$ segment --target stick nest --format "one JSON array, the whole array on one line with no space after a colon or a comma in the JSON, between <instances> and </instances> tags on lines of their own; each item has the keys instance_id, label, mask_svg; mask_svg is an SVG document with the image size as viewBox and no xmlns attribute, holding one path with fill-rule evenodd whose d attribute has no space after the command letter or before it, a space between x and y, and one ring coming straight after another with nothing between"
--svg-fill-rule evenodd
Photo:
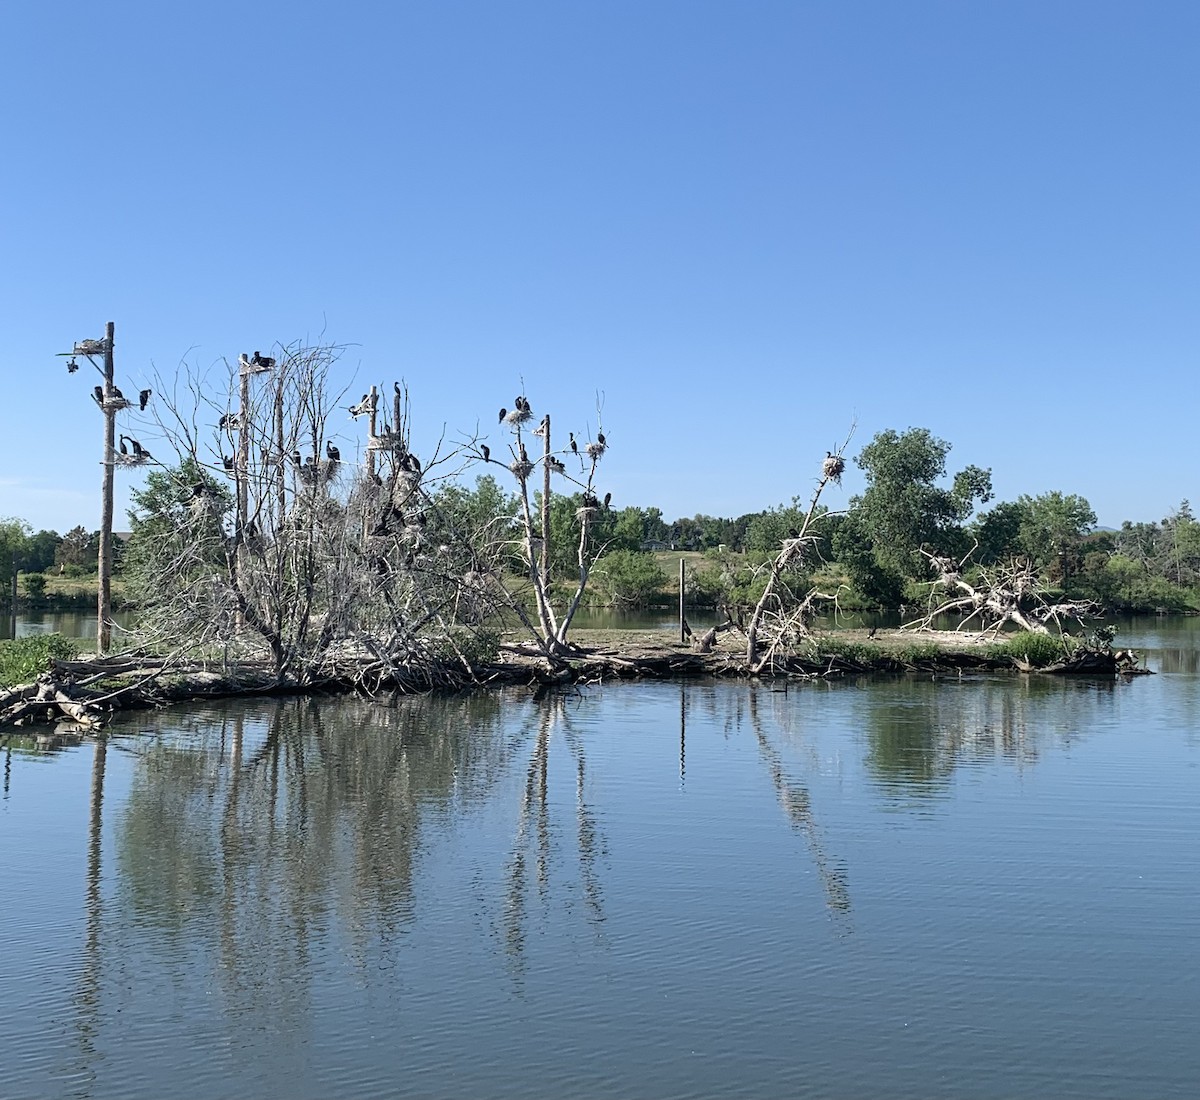
<instances>
[{"instance_id":1,"label":"stick nest","mask_svg":"<svg viewBox=\"0 0 1200 1100\"><path fill-rule=\"evenodd\" d=\"M836 483L840 484L841 477L845 469L845 462L841 455L829 455L824 460L822 464L822 471L823 477Z\"/></svg>"},{"instance_id":2,"label":"stick nest","mask_svg":"<svg viewBox=\"0 0 1200 1100\"><path fill-rule=\"evenodd\" d=\"M531 462L518 460L513 462L508 466L510 470L518 480L523 482L532 474L534 467Z\"/></svg>"},{"instance_id":3,"label":"stick nest","mask_svg":"<svg viewBox=\"0 0 1200 1100\"><path fill-rule=\"evenodd\" d=\"M599 459L606 451L606 444L601 444L597 442L591 442L586 445L585 450L588 457L594 461Z\"/></svg>"},{"instance_id":4,"label":"stick nest","mask_svg":"<svg viewBox=\"0 0 1200 1100\"><path fill-rule=\"evenodd\" d=\"M527 422L532 419L532 412L527 409L522 409L514 408L507 413L505 417L505 422L511 426L516 426Z\"/></svg>"}]
</instances>

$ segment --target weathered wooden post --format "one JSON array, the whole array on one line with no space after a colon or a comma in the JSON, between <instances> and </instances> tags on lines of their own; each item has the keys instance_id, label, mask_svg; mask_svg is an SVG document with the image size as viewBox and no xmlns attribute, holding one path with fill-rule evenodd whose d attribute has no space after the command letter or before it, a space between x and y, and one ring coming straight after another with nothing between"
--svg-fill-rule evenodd
<instances>
[{"instance_id":1,"label":"weathered wooden post","mask_svg":"<svg viewBox=\"0 0 1200 1100\"><path fill-rule=\"evenodd\" d=\"M547 411L542 422L544 430L542 521L542 539L540 569L543 589L548 595L550 588L550 529L551 467L550 463L551 447L550 417Z\"/></svg>"},{"instance_id":2,"label":"weathered wooden post","mask_svg":"<svg viewBox=\"0 0 1200 1100\"><path fill-rule=\"evenodd\" d=\"M106 326L103 351L104 355L104 377L102 411L104 415L104 427L101 528L98 554L97 655L106 655L111 645L111 626L112 529L114 504L114 466L116 401L114 395L114 345L115 323L110 321Z\"/></svg>"}]
</instances>

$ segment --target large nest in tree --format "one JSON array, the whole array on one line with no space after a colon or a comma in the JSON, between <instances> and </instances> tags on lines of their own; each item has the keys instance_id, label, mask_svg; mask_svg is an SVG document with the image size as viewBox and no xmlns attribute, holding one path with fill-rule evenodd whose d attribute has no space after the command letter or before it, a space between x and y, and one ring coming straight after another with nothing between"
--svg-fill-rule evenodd
<instances>
[{"instance_id":1,"label":"large nest in tree","mask_svg":"<svg viewBox=\"0 0 1200 1100\"><path fill-rule=\"evenodd\" d=\"M840 485L840 480L845 468L845 462L841 455L834 455L830 454L824 460L822 466L822 471L823 477Z\"/></svg>"},{"instance_id":2,"label":"large nest in tree","mask_svg":"<svg viewBox=\"0 0 1200 1100\"><path fill-rule=\"evenodd\" d=\"M509 465L510 470L518 480L523 482L532 474L534 467L532 462L516 460Z\"/></svg>"},{"instance_id":3,"label":"large nest in tree","mask_svg":"<svg viewBox=\"0 0 1200 1100\"><path fill-rule=\"evenodd\" d=\"M505 417L505 423L514 426L526 423L532 418L532 411L527 408L514 408L507 413Z\"/></svg>"},{"instance_id":4,"label":"large nest in tree","mask_svg":"<svg viewBox=\"0 0 1200 1100\"><path fill-rule=\"evenodd\" d=\"M146 465L153 459L147 452L139 455L122 454L118 453L113 456L114 462L114 466L118 468L134 468Z\"/></svg>"},{"instance_id":5,"label":"large nest in tree","mask_svg":"<svg viewBox=\"0 0 1200 1100\"><path fill-rule=\"evenodd\" d=\"M599 459L606 451L606 444L602 444L598 442L590 442L585 447L585 451L589 458L594 461Z\"/></svg>"}]
</instances>

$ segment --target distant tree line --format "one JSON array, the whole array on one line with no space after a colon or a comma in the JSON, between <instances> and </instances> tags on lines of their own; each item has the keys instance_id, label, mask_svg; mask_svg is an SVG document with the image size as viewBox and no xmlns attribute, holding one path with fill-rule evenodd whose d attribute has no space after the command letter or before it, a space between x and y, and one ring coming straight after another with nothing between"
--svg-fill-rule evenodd
<instances>
[{"instance_id":1,"label":"distant tree line","mask_svg":"<svg viewBox=\"0 0 1200 1100\"><path fill-rule=\"evenodd\" d=\"M990 470L971 465L951 474L946 464L952 446L923 428L880 431L853 459L865 475L866 487L843 512L826 515L816 558L806 567L840 586L840 600L849 607L894 608L919 603L929 579L927 552L962 560L967 571L1018 558L1032 563L1045 583L1072 598L1090 599L1113 611L1200 610L1200 526L1187 499L1159 522L1124 522L1119 530L1096 530L1096 514L1084 496L1056 491L994 503ZM658 507L612 505L596 509L590 533L602 551L593 570L591 600L618 606L642 606L666 599L670 579L651 551L658 548L705 553L704 564L689 571L689 599L697 603L752 603L762 576L760 567L797 527L802 510L798 498L791 503L731 518L699 514L668 522ZM77 526L63 535L45 530L34 533L22 520L0 519L0 591L7 598L18 572L27 576L24 595L37 596L45 586L40 573L78 575L95 571L99 533ZM490 474L482 474L472 486L449 480L432 492L429 513L445 531L485 530L512 543L512 571L520 573L517 498ZM578 570L572 538L584 494L554 494L549 511L552 577L566 584ZM153 479L134 496L133 537L124 558L134 566L143 557L138 548L161 535L163 488L173 482ZM531 495L541 509L540 492Z\"/></svg>"}]
</instances>

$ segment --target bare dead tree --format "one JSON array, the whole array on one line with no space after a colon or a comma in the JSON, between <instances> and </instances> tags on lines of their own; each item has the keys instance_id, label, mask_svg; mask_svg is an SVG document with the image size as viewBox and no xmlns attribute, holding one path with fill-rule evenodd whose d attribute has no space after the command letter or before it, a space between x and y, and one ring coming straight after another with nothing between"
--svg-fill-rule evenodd
<instances>
[{"instance_id":1,"label":"bare dead tree","mask_svg":"<svg viewBox=\"0 0 1200 1100\"><path fill-rule=\"evenodd\" d=\"M224 397L219 400L203 378L187 370L164 392L163 436L178 460L169 518L144 556L141 590L148 594L140 629L146 644L219 652L227 658L267 660L277 679L307 684L328 677L356 677L369 682L427 673L454 656L453 628L470 594L448 545L428 538L430 483L453 474L454 453L440 443L424 465L411 450L407 394L395 385L394 424L368 437L365 467L343 458L328 421L342 395L331 393L330 371L343 349L327 344L282 347L272 358L243 356L230 373Z\"/></svg>"},{"instance_id":2,"label":"bare dead tree","mask_svg":"<svg viewBox=\"0 0 1200 1100\"><path fill-rule=\"evenodd\" d=\"M1045 587L1032 563L1024 559L1014 558L994 566L977 568L971 583L965 575L977 546L960 560L921 550L935 576L931 583L926 610L921 616L902 625L901 629L930 631L939 616L956 616L959 620L956 630L971 629L996 636L1010 623L1032 633L1051 634L1051 624L1060 635L1070 623L1082 628L1084 618L1097 616L1099 608L1090 601L1069 601L1051 602L1045 598Z\"/></svg>"},{"instance_id":3,"label":"bare dead tree","mask_svg":"<svg viewBox=\"0 0 1200 1100\"><path fill-rule=\"evenodd\" d=\"M599 426L595 438L581 445L570 432L568 447L556 451L552 446L550 413L546 413L533 428L534 413L524 394L519 394L512 409L500 409L499 424L512 435L506 464L475 439L470 445L484 462L505 465L518 483L519 512L515 518L519 534L516 550L529 584L512 592L500 584L493 555L492 592L503 592L508 606L526 628L535 652L554 665L574 651L567 640L570 625L581 604L594 565L606 547L593 537L592 527L599 512L608 506L608 499L600 500L595 486L599 463L608 450L608 441ZM555 605L551 572L553 531L551 521L555 477L580 491L580 503L574 514L577 527L574 555L578 571L571 596L561 605ZM540 475L541 488L539 509L529 485ZM533 593L533 614L526 608L523 597ZM534 438L542 442L531 457Z\"/></svg>"},{"instance_id":4,"label":"bare dead tree","mask_svg":"<svg viewBox=\"0 0 1200 1100\"><path fill-rule=\"evenodd\" d=\"M758 674L774 661L778 654L811 637L810 624L819 604L835 599L834 595L821 592L808 584L806 566L816 560L819 536L816 530L821 519L831 513L819 511L821 495L831 482L839 484L845 465L843 454L853 432L853 428L836 452L827 452L812 498L798 528L791 530L778 551L766 566L766 585L746 625L746 665L751 674Z\"/></svg>"}]
</instances>

